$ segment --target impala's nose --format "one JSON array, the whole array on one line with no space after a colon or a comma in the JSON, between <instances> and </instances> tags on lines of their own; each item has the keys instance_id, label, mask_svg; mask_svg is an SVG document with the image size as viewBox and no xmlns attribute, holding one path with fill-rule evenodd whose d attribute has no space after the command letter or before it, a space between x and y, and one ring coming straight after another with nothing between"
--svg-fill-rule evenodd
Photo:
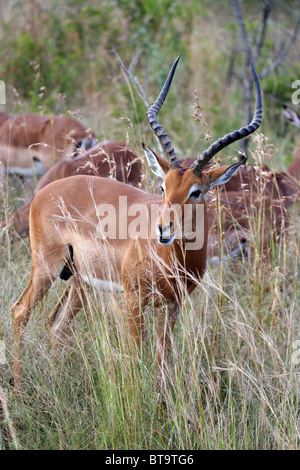
<instances>
[{"instance_id":1,"label":"impala's nose","mask_svg":"<svg viewBox=\"0 0 300 470\"><path fill-rule=\"evenodd\" d=\"M162 225L163 224L159 223L157 224L158 228L159 235L162 236L165 231L166 233L166 231L170 233L170 229L172 228L173 224L172 220L169 224L166 224L163 228Z\"/></svg>"},{"instance_id":2,"label":"impala's nose","mask_svg":"<svg viewBox=\"0 0 300 470\"><path fill-rule=\"evenodd\" d=\"M163 227L161 223L159 223L157 224L158 232L158 240L160 244L165 245L169 245L173 242L174 238L174 233L171 233L171 229L173 225L173 224L172 220L171 222L167 224Z\"/></svg>"}]
</instances>

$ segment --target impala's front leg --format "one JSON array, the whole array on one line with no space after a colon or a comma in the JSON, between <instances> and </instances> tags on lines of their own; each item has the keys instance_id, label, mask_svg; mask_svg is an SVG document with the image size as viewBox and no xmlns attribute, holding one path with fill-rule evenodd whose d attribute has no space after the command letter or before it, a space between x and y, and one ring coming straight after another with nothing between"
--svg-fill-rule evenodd
<instances>
[{"instance_id":1,"label":"impala's front leg","mask_svg":"<svg viewBox=\"0 0 300 470\"><path fill-rule=\"evenodd\" d=\"M165 369L171 347L172 335L178 314L178 307L173 305L168 307L168 312L165 313L161 310L158 320L156 334L156 365L158 376L160 381L164 379Z\"/></svg>"},{"instance_id":2,"label":"impala's front leg","mask_svg":"<svg viewBox=\"0 0 300 470\"><path fill-rule=\"evenodd\" d=\"M145 302L141 302L141 300L139 297L138 288L137 291L132 291L128 293L125 293L127 320L128 330L130 335L133 340L133 345L137 353L140 349L141 345L141 340L143 340L143 335L144 331L143 324L143 310Z\"/></svg>"}]
</instances>

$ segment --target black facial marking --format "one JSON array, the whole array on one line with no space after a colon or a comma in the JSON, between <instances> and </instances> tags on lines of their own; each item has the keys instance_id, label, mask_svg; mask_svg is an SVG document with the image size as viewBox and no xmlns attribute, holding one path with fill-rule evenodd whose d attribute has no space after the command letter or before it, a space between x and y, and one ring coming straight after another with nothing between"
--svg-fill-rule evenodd
<instances>
[{"instance_id":1,"label":"black facial marking","mask_svg":"<svg viewBox=\"0 0 300 470\"><path fill-rule=\"evenodd\" d=\"M190 197L197 199L200 197L201 191L200 189L199 189L195 191L190 194Z\"/></svg>"}]
</instances>

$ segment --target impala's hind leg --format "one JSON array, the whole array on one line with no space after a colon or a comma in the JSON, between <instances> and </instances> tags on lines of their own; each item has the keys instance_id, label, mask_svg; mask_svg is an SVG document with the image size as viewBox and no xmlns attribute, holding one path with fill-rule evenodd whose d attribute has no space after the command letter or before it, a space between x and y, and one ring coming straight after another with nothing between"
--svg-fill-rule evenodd
<instances>
[{"instance_id":1,"label":"impala's hind leg","mask_svg":"<svg viewBox=\"0 0 300 470\"><path fill-rule=\"evenodd\" d=\"M64 344L67 337L70 324L73 319L82 308L85 302L85 294L83 286L78 277L75 274L70 280L68 285L49 317L49 323L51 334L52 345L54 346L59 343Z\"/></svg>"},{"instance_id":2,"label":"impala's hind leg","mask_svg":"<svg viewBox=\"0 0 300 470\"><path fill-rule=\"evenodd\" d=\"M20 385L21 377L21 351L23 334L30 317L31 312L35 306L45 295L51 284L51 278L49 275L45 275L44 269L37 269L32 270L31 277L26 287L18 300L14 304L12 308L14 323L14 338L13 361L13 367L14 387L16 388Z\"/></svg>"}]
</instances>

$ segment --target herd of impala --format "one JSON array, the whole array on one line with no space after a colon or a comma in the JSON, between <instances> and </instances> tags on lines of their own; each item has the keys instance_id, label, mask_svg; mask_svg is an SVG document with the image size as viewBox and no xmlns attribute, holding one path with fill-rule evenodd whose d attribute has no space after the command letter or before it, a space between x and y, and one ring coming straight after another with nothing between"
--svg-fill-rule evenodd
<instances>
[{"instance_id":1,"label":"herd of impala","mask_svg":"<svg viewBox=\"0 0 300 470\"><path fill-rule=\"evenodd\" d=\"M1 223L1 234L10 233L10 238L29 234L32 259L30 280L19 299L13 304L14 330L13 374L15 390L21 383L21 346L23 333L33 309L57 278L67 281L66 288L49 317L52 343L62 342L67 335L70 322L85 303L87 286L92 285L106 291L123 292L125 296L127 325L137 351L143 336L143 310L149 302L158 307L165 303L169 309L160 309L157 325L157 365L161 374L170 348L170 338L184 293L189 294L195 289L205 272L207 258L214 259L219 251L220 222L229 250L233 255L247 250L251 214L258 213L263 203L263 250L267 250L271 239L278 238L288 227L288 209L298 197L300 170L300 147L296 153L294 160L286 172L272 172L265 166L245 165L246 158L234 164L220 166L211 162L212 158L226 146L253 133L260 126L262 118L262 100L259 79L253 66L256 94L255 112L251 123L220 138L194 160L178 160L169 138L157 119L157 115L167 96L179 59L173 65L159 96L147 112L147 118L167 158L157 155L143 143L144 153L149 166L159 181L161 194L151 194L142 190L142 158L123 142L96 142L94 133L73 119L60 116L16 115L0 114L0 158L3 175L17 174L27 178L41 176L32 201ZM291 108L284 108L285 117L300 128L300 117ZM130 231L133 225L137 228L136 213L145 215L139 220L140 230ZM215 198L208 191L220 185ZM201 230L201 244L193 243ZM112 209L113 221L107 217ZM114 223L114 229L105 230Z\"/></svg>"}]
</instances>

